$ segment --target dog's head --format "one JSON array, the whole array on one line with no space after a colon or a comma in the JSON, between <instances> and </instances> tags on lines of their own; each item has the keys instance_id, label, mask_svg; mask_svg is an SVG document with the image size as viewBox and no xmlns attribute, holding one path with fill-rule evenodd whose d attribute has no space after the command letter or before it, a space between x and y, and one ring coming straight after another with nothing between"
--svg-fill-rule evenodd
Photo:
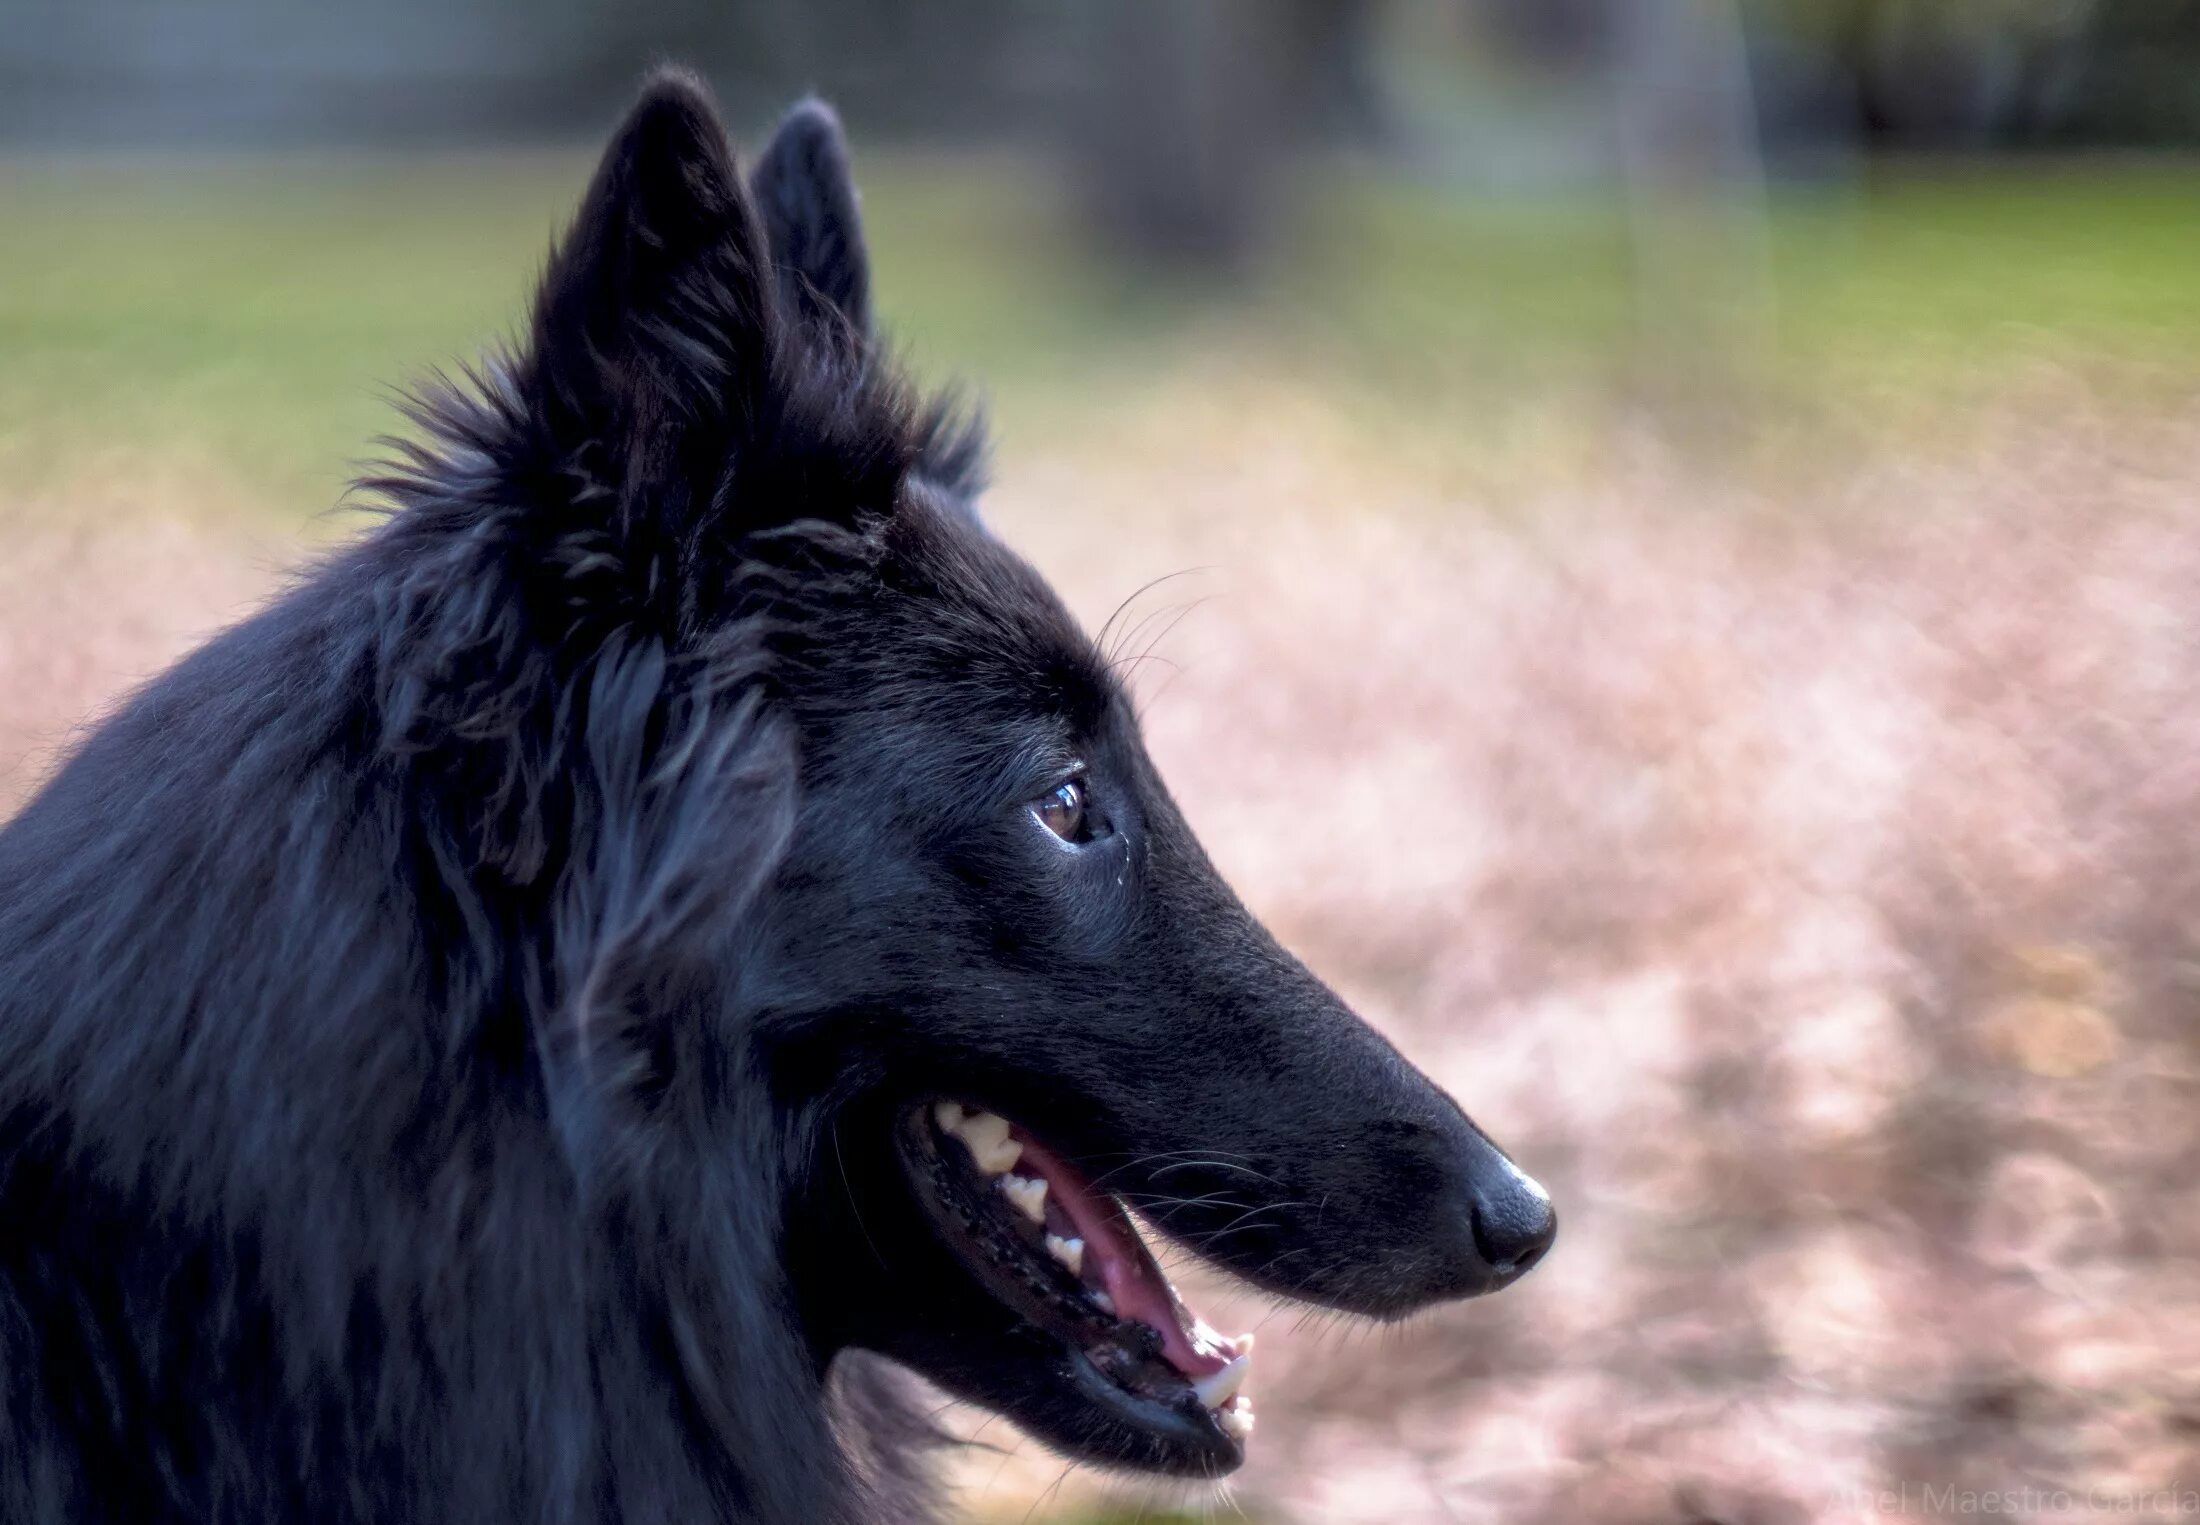
<instances>
[{"instance_id":1,"label":"dog's head","mask_svg":"<svg viewBox=\"0 0 2200 1525\"><path fill-rule=\"evenodd\" d=\"M546 1044L546 1069L622 1093L626 1125L728 1137L752 1080L788 1120L785 1220L764 1225L791 1264L794 1309L819 1360L853 1346L895 1357L1078 1457L1211 1475L1243 1459L1250 1340L1217 1335L1185 1310L1144 1245L1136 1220L1271 1293L1384 1319L1507 1285L1544 1255L1555 1230L1548 1199L1463 1113L1270 937L1217 875L1153 767L1115 673L1040 578L977 522L972 437L907 399L873 339L866 258L837 125L821 106L798 107L743 183L707 101L691 83L661 78L621 130L546 277L528 346L470 413L448 398L432 419L454 451L489 477L459 538L472 554L530 565L520 609L472 614L480 661L510 665L504 619L557 629L555 746L589 781L560 803L546 762L523 748L473 781L483 862L558 930L548 1002L567 1025ZM599 1104L570 1127L583 1149L606 1127ZM480 502L529 503L488 525Z\"/></svg>"}]
</instances>

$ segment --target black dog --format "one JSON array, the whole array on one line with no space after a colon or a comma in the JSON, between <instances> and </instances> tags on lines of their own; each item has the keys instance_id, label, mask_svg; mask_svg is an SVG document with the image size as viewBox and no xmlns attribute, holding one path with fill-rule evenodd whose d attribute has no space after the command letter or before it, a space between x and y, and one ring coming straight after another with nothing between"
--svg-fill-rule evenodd
<instances>
[{"instance_id":1,"label":"black dog","mask_svg":"<svg viewBox=\"0 0 2200 1525\"><path fill-rule=\"evenodd\" d=\"M428 440L379 483L395 511L273 606L180 663L99 728L0 836L0 1517L7 1521L826 1522L874 1517L901 1466L877 1382L828 1382L880 1352L1082 1458L1204 1476L1243 1459L1249 1342L1216 1335L1182 1309L1124 1213L1131 1202L1181 1244L1272 1292L1384 1319L1509 1283L1552 1242L1549 1203L1459 1111L1274 942L1221 883L1163 789L1109 670L1037 576L976 523L977 433L908 394L872 343L866 259L837 127L822 106L798 108L743 186L707 98L666 75L620 129L546 278L523 349L418 406Z\"/></svg>"}]
</instances>

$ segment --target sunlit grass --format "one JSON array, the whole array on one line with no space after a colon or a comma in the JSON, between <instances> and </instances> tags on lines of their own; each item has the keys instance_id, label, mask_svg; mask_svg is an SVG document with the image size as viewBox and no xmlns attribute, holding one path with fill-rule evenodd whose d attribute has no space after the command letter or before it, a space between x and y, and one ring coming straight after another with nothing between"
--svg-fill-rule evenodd
<instances>
[{"instance_id":1,"label":"sunlit grass","mask_svg":"<svg viewBox=\"0 0 2200 1525\"><path fill-rule=\"evenodd\" d=\"M514 329L530 281L588 169L577 153L424 160L284 158L153 163L53 160L0 166L0 466L18 494L121 451L202 460L248 497L308 512L331 505L374 434L392 426L386 389ZM1472 198L1425 186L1331 175L1300 197L1279 253L1220 291L1143 280L1084 255L1059 187L1027 161L917 161L873 154L862 163L882 297L897 342L926 375L982 379L1011 445L1103 419L1172 379L1281 381L1359 411L1378 426L1443 441L1502 435L1523 410L1649 393L1699 361L1683 311L1676 345L1671 286L1643 281L1641 234L1616 201ZM1857 183L1779 190L1761 227L1744 230L1739 264L1705 272L1707 308L1744 299L1750 344L1729 369L1742 402L1881 399L1891 422L1997 385L2029 361L2124 370L2186 386L2200 370L2200 193L2188 166L2138 164L1910 168Z\"/></svg>"}]
</instances>

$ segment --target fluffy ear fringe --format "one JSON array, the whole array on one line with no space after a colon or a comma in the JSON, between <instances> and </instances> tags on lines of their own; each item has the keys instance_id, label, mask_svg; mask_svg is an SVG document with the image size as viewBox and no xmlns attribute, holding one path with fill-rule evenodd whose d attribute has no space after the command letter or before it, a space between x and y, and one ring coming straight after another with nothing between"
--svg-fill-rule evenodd
<instances>
[{"instance_id":1,"label":"fluffy ear fringe","mask_svg":"<svg viewBox=\"0 0 2200 1525\"><path fill-rule=\"evenodd\" d=\"M593 847L587 873L566 876L552 912L559 961L555 1019L537 1025L537 1043L558 1123L576 1160L603 1162L633 1151L598 1147L606 1136L643 1137L635 1125L683 1100L673 1092L705 1068L701 1054L686 1052L711 1030L697 992L710 988L733 932L782 862L794 829L798 770L792 725L763 706L761 689L739 677L743 655L726 653L713 669L729 686L699 689L673 681L663 649L645 638L601 651L589 676L580 744L588 763L575 805L574 836Z\"/></svg>"},{"instance_id":2,"label":"fluffy ear fringe","mask_svg":"<svg viewBox=\"0 0 2200 1525\"><path fill-rule=\"evenodd\" d=\"M375 655L383 729L378 750L403 770L408 822L464 933L447 952L475 978L497 982L522 1009L557 1124L578 1164L631 1155L638 1122L671 1103L674 1081L697 1070L678 1048L708 1027L678 1020L717 973L736 928L783 859L794 826L799 772L792 724L769 703L775 621L746 619L679 651L645 628L618 629L582 653L560 653L537 642L523 584L499 573L494 538L444 536L383 589ZM555 950L547 967L528 949Z\"/></svg>"}]
</instances>

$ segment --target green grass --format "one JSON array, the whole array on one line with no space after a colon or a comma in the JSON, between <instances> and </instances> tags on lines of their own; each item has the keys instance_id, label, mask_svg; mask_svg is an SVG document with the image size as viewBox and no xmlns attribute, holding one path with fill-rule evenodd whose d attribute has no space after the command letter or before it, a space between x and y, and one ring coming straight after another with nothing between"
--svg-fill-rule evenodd
<instances>
[{"instance_id":1,"label":"green grass","mask_svg":"<svg viewBox=\"0 0 2200 1525\"><path fill-rule=\"evenodd\" d=\"M15 489L61 479L104 451L172 452L209 463L250 496L308 511L329 505L373 434L392 426L385 388L514 328L530 278L586 173L582 158L547 154L433 161L283 159L121 166L94 161L0 163L0 468ZM1028 168L1003 161L936 163L872 156L863 167L883 308L924 373L982 378L1011 441L1042 437L1205 365L1324 388L1394 425L1445 435L1492 428L1533 400L1622 386L1657 388L1668 353L1687 363L1696 321L1720 321L1720 289L1669 312L1659 287L1646 308L1626 217L1610 202L1476 201L1421 187L1331 181L1306 197L1284 254L1226 295L1162 289L1080 257L1052 191ZM1746 384L1771 396L1892 394L1905 408L1994 386L2027 360L2135 371L2189 385L2200 365L2200 178L2185 164L2015 165L1911 168L1837 191L1782 191L1741 266L1773 300L1752 326ZM1646 373L1643 334L1663 335Z\"/></svg>"},{"instance_id":2,"label":"green grass","mask_svg":"<svg viewBox=\"0 0 2200 1525\"><path fill-rule=\"evenodd\" d=\"M333 498L345 466L392 417L375 387L509 325L517 309L519 279L540 259L558 206L561 174L536 163L499 166L494 173L286 163L145 171L19 166L0 185L9 212L0 245L0 446L33 472L101 442L207 452L254 485L315 488L316 508Z\"/></svg>"},{"instance_id":3,"label":"green grass","mask_svg":"<svg viewBox=\"0 0 2200 1525\"><path fill-rule=\"evenodd\" d=\"M1774 226L1775 267L1795 359L1893 354L1929 369L1991 369L2013 358L2098 355L2200 370L2200 170L2189 164L2069 164L2002 168L1989 175L1950 167L1882 177L1867 194L1849 198L1796 198L1784 203Z\"/></svg>"}]
</instances>

